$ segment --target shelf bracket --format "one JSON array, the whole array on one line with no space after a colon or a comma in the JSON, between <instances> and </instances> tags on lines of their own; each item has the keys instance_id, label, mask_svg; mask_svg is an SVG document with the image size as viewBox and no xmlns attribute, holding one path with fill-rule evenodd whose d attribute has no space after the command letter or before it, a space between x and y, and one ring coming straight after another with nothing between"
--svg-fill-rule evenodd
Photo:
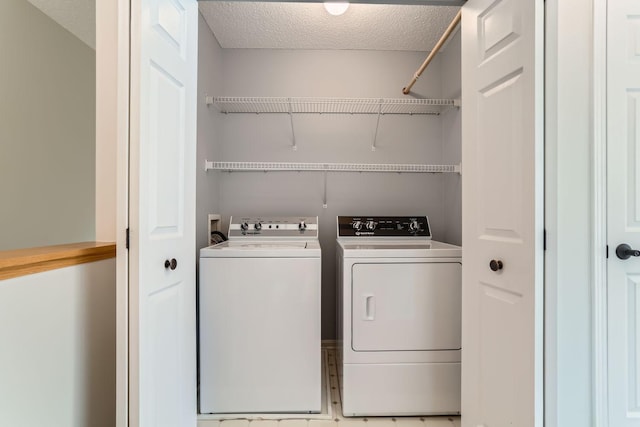
<instances>
[{"instance_id":1,"label":"shelf bracket","mask_svg":"<svg viewBox=\"0 0 640 427\"><path fill-rule=\"evenodd\" d=\"M291 98L288 98L289 104L289 113L291 129L292 137L292 148L295 152L297 149L297 147L295 134L293 120L293 113L292 102Z\"/></svg>"},{"instance_id":2,"label":"shelf bracket","mask_svg":"<svg viewBox=\"0 0 640 427\"><path fill-rule=\"evenodd\" d=\"M383 99L379 99L379 106L378 110L376 126L374 136L373 142L371 147L371 151L376 151L376 144L380 120L383 101Z\"/></svg>"},{"instance_id":3,"label":"shelf bracket","mask_svg":"<svg viewBox=\"0 0 640 427\"><path fill-rule=\"evenodd\" d=\"M325 169L323 173L324 184L323 199L323 206L322 206L325 210L327 207L327 177L328 171Z\"/></svg>"}]
</instances>

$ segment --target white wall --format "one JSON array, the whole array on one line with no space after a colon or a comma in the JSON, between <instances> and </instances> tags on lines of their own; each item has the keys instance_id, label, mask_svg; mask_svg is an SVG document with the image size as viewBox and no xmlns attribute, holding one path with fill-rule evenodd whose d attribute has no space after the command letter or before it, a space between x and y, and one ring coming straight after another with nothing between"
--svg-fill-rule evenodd
<instances>
[{"instance_id":1,"label":"white wall","mask_svg":"<svg viewBox=\"0 0 640 427\"><path fill-rule=\"evenodd\" d=\"M0 376L0 425L16 427L48 426L111 427L115 424L115 260L111 259L0 281Z\"/></svg>"},{"instance_id":2,"label":"white wall","mask_svg":"<svg viewBox=\"0 0 640 427\"><path fill-rule=\"evenodd\" d=\"M443 194L443 204L445 212L445 223L443 241L458 245L462 245L462 210L461 175L455 174L446 174L443 178L444 183ZM442 67L442 98L461 99L461 32L457 31L450 39L441 55ZM459 109L452 109L442 114L442 124L443 164L459 164L461 160L462 133L461 118L464 106Z\"/></svg>"},{"instance_id":3,"label":"white wall","mask_svg":"<svg viewBox=\"0 0 640 427\"><path fill-rule=\"evenodd\" d=\"M318 215L320 219L320 240L323 251L322 330L323 339L336 338L335 309L335 221L337 215L396 215L425 214L429 216L435 239L447 239L447 216L443 204L443 175L401 174L330 173L327 180L327 209L322 208L324 190L322 173L273 172L243 173L209 172L209 176L219 181L219 208L227 227L229 215ZM298 151L291 150L292 140L289 117L285 115L219 115L220 155L214 160L229 161L352 162L373 163L420 163L439 164L443 162L443 121L438 116L382 116L380 123L376 152L370 150L374 136L376 115L295 115L294 122ZM230 49L222 50L223 82L215 96L282 96L394 98L403 98L401 91L426 56L424 52L359 51L307 51ZM412 92L419 97L441 98L442 93L441 60L437 57L414 87ZM454 237L460 230L449 233Z\"/></svg>"},{"instance_id":4,"label":"white wall","mask_svg":"<svg viewBox=\"0 0 640 427\"><path fill-rule=\"evenodd\" d=\"M85 44L25 0L2 0L0 4L0 53L2 60L0 79L0 191L3 200L0 212L0 250L95 240L95 52Z\"/></svg>"},{"instance_id":5,"label":"white wall","mask_svg":"<svg viewBox=\"0 0 640 427\"><path fill-rule=\"evenodd\" d=\"M547 251L545 258L545 335L545 426L593 426L593 407L591 277L592 230L591 215L592 157L593 59L592 1L569 0L561 2L547 2L546 67L546 150L545 167Z\"/></svg>"}]
</instances>

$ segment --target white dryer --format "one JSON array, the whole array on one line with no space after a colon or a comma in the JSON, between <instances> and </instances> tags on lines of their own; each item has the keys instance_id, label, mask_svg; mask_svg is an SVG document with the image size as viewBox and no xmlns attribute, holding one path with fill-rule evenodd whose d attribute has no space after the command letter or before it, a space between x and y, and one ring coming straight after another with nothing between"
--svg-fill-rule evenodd
<instances>
[{"instance_id":1,"label":"white dryer","mask_svg":"<svg viewBox=\"0 0 640 427\"><path fill-rule=\"evenodd\" d=\"M199 320L199 399L201 413L312 413L321 411L321 253L318 237L318 217L231 217L228 241L202 249L200 255Z\"/></svg>"},{"instance_id":2,"label":"white dryer","mask_svg":"<svg viewBox=\"0 0 640 427\"><path fill-rule=\"evenodd\" d=\"M338 325L342 365L341 390L343 415L350 416L460 414L461 343L461 248L432 240L427 217L342 217L338 218L337 261L337 276L339 287Z\"/></svg>"}]
</instances>

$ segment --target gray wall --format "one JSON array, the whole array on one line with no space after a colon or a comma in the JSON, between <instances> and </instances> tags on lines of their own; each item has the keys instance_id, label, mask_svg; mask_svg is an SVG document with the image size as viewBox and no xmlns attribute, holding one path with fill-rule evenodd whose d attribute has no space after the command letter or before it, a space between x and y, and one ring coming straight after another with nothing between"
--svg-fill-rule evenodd
<instances>
[{"instance_id":1,"label":"gray wall","mask_svg":"<svg viewBox=\"0 0 640 427\"><path fill-rule=\"evenodd\" d=\"M461 245L462 217L461 174L446 174L443 178L444 183L443 194L443 204L445 211L444 241L454 244ZM444 98L461 99L461 34L459 30L450 40L441 55L442 67L442 94ZM443 164L459 164L461 160L461 146L462 142L461 127L462 108L449 110L442 115L443 155Z\"/></svg>"},{"instance_id":2,"label":"gray wall","mask_svg":"<svg viewBox=\"0 0 640 427\"><path fill-rule=\"evenodd\" d=\"M222 118L214 106L206 106L205 95L218 96L222 88L222 49L210 30L203 17L199 15L198 29L199 33L198 42L199 55L198 62L197 133L196 205L196 250L208 246L207 225L208 213L219 213L219 180L215 173L204 171L204 161L218 159L220 155L219 148L219 141L221 134L219 122Z\"/></svg>"},{"instance_id":3,"label":"gray wall","mask_svg":"<svg viewBox=\"0 0 640 427\"><path fill-rule=\"evenodd\" d=\"M26 1L22 0L2 0L0 4L0 56L2 63L0 70L0 193L2 200L0 211L0 250L95 240L95 52L90 48Z\"/></svg>"},{"instance_id":4,"label":"gray wall","mask_svg":"<svg viewBox=\"0 0 640 427\"><path fill-rule=\"evenodd\" d=\"M448 234L459 235L459 231L447 232L447 214L443 204L444 175L410 174L329 173L327 181L327 208L323 209L324 182L322 173L274 172L209 172L206 179L220 186L209 192L219 196L218 205L226 227L230 215L316 215L320 217L320 241L323 249L322 332L323 339L336 338L335 225L336 216L361 214L390 215L427 214L430 218L435 239L446 240ZM435 116L385 116L381 118L376 151L372 152L370 148L374 135L376 116L322 115L295 115L294 122L298 151L292 151L289 117L285 115L218 115L220 120L212 133L220 135L220 141L213 138L199 139L199 144L207 143L214 152L219 148L220 153L214 160L229 161L350 162L375 163L420 163L439 164L443 162L443 119ZM222 49L222 84L214 96L296 96L390 98L402 98L401 90L427 55L422 52L361 51L313 51ZM413 89L415 97L442 97L441 60L437 57ZM203 52L200 61L209 61L208 55L218 56L219 51L215 48L212 54Z\"/></svg>"},{"instance_id":5,"label":"gray wall","mask_svg":"<svg viewBox=\"0 0 640 427\"><path fill-rule=\"evenodd\" d=\"M322 337L329 340L336 337L335 222L337 215L395 215L423 213L430 217L435 239L443 237L444 219L442 204L442 176L419 174L366 174L330 173L327 180L327 209L322 208L323 178L321 173L221 173L221 205L224 216L241 213L318 215L320 219L320 242L323 250L322 289ZM294 121L298 150L292 151L289 118L285 115L228 115L224 120L223 131L222 160L235 161L350 162L375 163L442 163L441 122L438 117L420 116L386 116L381 118L376 151L370 149L375 129L376 116L320 115L296 115ZM289 96L380 97L402 97L401 89L425 57L424 53L345 51L224 50L224 96ZM422 96L437 98L441 96L439 64L437 60L415 90Z\"/></svg>"}]
</instances>

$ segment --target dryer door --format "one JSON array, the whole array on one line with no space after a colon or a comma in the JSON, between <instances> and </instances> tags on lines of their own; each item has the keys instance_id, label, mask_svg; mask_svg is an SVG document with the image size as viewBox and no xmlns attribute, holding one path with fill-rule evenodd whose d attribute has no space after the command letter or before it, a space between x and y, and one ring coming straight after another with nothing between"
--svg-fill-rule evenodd
<instances>
[{"instance_id":1,"label":"dryer door","mask_svg":"<svg viewBox=\"0 0 640 427\"><path fill-rule=\"evenodd\" d=\"M352 266L352 347L354 351L376 351L457 350L461 348L461 264L452 262L416 262L411 263L359 263Z\"/></svg>"}]
</instances>

